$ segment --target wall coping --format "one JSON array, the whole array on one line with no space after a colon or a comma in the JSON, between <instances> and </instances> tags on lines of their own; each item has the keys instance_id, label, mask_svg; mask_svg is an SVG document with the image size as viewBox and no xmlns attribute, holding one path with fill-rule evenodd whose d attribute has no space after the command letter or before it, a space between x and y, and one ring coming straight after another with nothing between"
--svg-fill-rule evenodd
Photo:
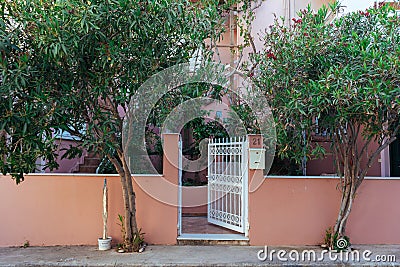
<instances>
[{"instance_id":1,"label":"wall coping","mask_svg":"<svg viewBox=\"0 0 400 267\"><path fill-rule=\"evenodd\" d=\"M75 177L73 176L86 177L119 177L119 174L100 174L92 173L94 174L88 173L30 173L28 174L23 175L26 176L68 176ZM153 177L151 176L158 177L162 177L165 175L161 174L132 174L132 176L137 177ZM4 176L2 175L0 175L0 176ZM8 173L7 176L9 175Z\"/></svg>"},{"instance_id":2,"label":"wall coping","mask_svg":"<svg viewBox=\"0 0 400 267\"><path fill-rule=\"evenodd\" d=\"M272 175L268 175L263 177L266 179L339 179L339 176L296 176L286 176ZM368 176L364 178L366 179L364 180L400 180L400 177L386 177L372 176Z\"/></svg>"},{"instance_id":3,"label":"wall coping","mask_svg":"<svg viewBox=\"0 0 400 267\"><path fill-rule=\"evenodd\" d=\"M61 176L82 177L119 177L119 174L100 174L80 173L30 173L25 176ZM339 176L288 176L272 175L268 175L263 177L266 179L339 179ZM364 180L400 180L400 177L387 177L371 176L367 176ZM137 177L163 177L163 174L132 174L132 176Z\"/></svg>"}]
</instances>

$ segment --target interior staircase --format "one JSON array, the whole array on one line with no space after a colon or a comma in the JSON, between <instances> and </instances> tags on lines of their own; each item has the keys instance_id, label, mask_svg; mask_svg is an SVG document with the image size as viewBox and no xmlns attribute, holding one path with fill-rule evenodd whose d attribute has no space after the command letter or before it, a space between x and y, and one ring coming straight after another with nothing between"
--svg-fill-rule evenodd
<instances>
[{"instance_id":1,"label":"interior staircase","mask_svg":"<svg viewBox=\"0 0 400 267\"><path fill-rule=\"evenodd\" d=\"M71 172L74 173L96 173L96 171L101 161L100 157L94 153L87 153L87 154L81 157L80 159L72 169Z\"/></svg>"}]
</instances>

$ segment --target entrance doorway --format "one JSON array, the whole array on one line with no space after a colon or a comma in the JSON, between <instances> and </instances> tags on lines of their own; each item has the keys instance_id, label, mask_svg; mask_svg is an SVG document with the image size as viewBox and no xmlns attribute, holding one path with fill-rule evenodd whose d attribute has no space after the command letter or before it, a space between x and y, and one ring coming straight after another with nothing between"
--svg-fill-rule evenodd
<instances>
[{"instance_id":1,"label":"entrance doorway","mask_svg":"<svg viewBox=\"0 0 400 267\"><path fill-rule=\"evenodd\" d=\"M179 194L179 221L178 225L179 233L178 241L187 239L196 240L220 240L245 241L247 245L248 223L247 217L248 201L247 142L245 138L231 138L227 139L211 140L208 145L208 168L207 185L203 187L203 197L206 203L197 209L198 212L187 213L187 208L181 205L188 202L186 198L195 197L195 194L182 194L182 189L187 190L182 185L182 176L180 173L179 182L180 187Z\"/></svg>"}]
</instances>

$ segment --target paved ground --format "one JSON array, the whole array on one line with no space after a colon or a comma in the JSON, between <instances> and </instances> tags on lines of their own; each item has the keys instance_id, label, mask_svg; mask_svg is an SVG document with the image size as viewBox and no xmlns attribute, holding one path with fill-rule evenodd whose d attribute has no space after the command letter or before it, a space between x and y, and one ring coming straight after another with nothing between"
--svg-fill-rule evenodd
<instances>
[{"instance_id":1,"label":"paved ground","mask_svg":"<svg viewBox=\"0 0 400 267\"><path fill-rule=\"evenodd\" d=\"M373 246L360 246L353 247L353 256L359 253L360 261L350 255L348 261L343 253L340 261L340 253L324 254L324 258L321 262L321 249L317 247L268 247L268 254L273 256L273 261L269 258L264 261L259 260L257 255L264 258L263 247L241 246L148 246L144 253L120 254L113 250L107 251L98 251L94 246L69 246L14 248L0 248L0 266L280 266L284 265L291 266L400 266L400 245L392 246L385 245ZM310 249L315 251L315 260L307 260ZM377 262L378 258L387 260L393 256L397 259L393 262ZM288 261L280 261L277 257L277 253L272 251L282 250L287 252L281 252L280 257ZM299 261L292 260L299 255ZM330 260L329 257L336 258L336 260ZM306 260L301 259L303 254Z\"/></svg>"},{"instance_id":2,"label":"paved ground","mask_svg":"<svg viewBox=\"0 0 400 267\"><path fill-rule=\"evenodd\" d=\"M238 233L234 231L220 226L208 223L207 219L207 215L203 216L182 216L182 232L185 233L206 234L236 234Z\"/></svg>"}]
</instances>

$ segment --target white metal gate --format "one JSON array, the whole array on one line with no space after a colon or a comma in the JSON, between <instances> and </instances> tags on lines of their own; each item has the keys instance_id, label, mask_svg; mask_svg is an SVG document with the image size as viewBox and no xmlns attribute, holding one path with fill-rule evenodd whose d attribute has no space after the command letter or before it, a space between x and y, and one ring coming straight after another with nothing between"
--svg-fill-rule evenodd
<instances>
[{"instance_id":1,"label":"white metal gate","mask_svg":"<svg viewBox=\"0 0 400 267\"><path fill-rule=\"evenodd\" d=\"M208 147L208 222L242 233L246 233L247 229L247 208L248 194L247 149L248 145L245 138L228 138L230 139L210 140Z\"/></svg>"}]
</instances>

